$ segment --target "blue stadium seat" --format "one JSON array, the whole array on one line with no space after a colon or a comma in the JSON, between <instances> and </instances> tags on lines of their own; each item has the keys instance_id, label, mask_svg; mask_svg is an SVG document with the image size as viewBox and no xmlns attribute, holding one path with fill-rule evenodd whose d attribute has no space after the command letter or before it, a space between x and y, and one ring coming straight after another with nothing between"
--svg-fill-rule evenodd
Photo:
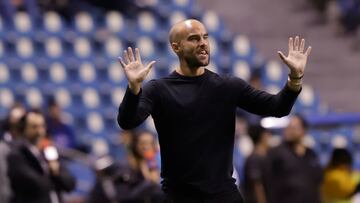
<instances>
[{"instance_id":1,"label":"blue stadium seat","mask_svg":"<svg viewBox=\"0 0 360 203\"><path fill-rule=\"evenodd\" d=\"M30 60L34 58L35 56L35 52L33 46L33 41L29 38L25 38L25 37L23 38L19 38L16 43L16 50L17 56L23 59L30 59Z\"/></svg>"},{"instance_id":2,"label":"blue stadium seat","mask_svg":"<svg viewBox=\"0 0 360 203\"><path fill-rule=\"evenodd\" d=\"M9 84L11 79L11 75L9 69L7 65L3 63L0 63L0 86L3 86Z\"/></svg>"},{"instance_id":3,"label":"blue stadium seat","mask_svg":"<svg viewBox=\"0 0 360 203\"><path fill-rule=\"evenodd\" d=\"M60 38L56 37L50 37L46 39L44 43L45 47L45 53L47 58L51 60L58 60L63 58L63 46L62 41Z\"/></svg>"},{"instance_id":4,"label":"blue stadium seat","mask_svg":"<svg viewBox=\"0 0 360 203\"><path fill-rule=\"evenodd\" d=\"M234 61L232 66L233 74L233 75L238 77L246 81L249 81L251 74L251 68L248 63L247 61L239 59L239 60Z\"/></svg>"},{"instance_id":5,"label":"blue stadium seat","mask_svg":"<svg viewBox=\"0 0 360 203\"><path fill-rule=\"evenodd\" d=\"M21 69L21 74L22 82L25 84L38 84L40 79L38 75L38 69L36 67L34 63L23 63Z\"/></svg>"},{"instance_id":6,"label":"blue stadium seat","mask_svg":"<svg viewBox=\"0 0 360 203\"><path fill-rule=\"evenodd\" d=\"M85 36L89 37L94 35L95 31L95 27L96 27L95 23L96 23L93 19L93 17L88 12L84 11L77 13L73 20L73 28L77 35Z\"/></svg>"},{"instance_id":7,"label":"blue stadium seat","mask_svg":"<svg viewBox=\"0 0 360 203\"><path fill-rule=\"evenodd\" d=\"M55 36L60 37L64 34L65 28L65 23L62 18L57 12L52 11L48 11L44 14L43 21L43 29L45 32L47 36Z\"/></svg>"},{"instance_id":8,"label":"blue stadium seat","mask_svg":"<svg viewBox=\"0 0 360 203\"><path fill-rule=\"evenodd\" d=\"M104 47L104 51L103 51L108 59L109 60L117 60L118 57L123 55L123 51L125 47L126 48L123 43L120 39L121 38L115 37L111 37L106 40L103 49Z\"/></svg>"},{"instance_id":9,"label":"blue stadium seat","mask_svg":"<svg viewBox=\"0 0 360 203\"><path fill-rule=\"evenodd\" d=\"M125 19L120 12L116 11L110 11L106 13L105 20L106 28L113 33L118 35L119 36L125 36L127 35L128 27L126 27L126 23L127 24Z\"/></svg>"},{"instance_id":10,"label":"blue stadium seat","mask_svg":"<svg viewBox=\"0 0 360 203\"><path fill-rule=\"evenodd\" d=\"M204 24L208 31L210 36L214 36L216 39L220 39L221 38L221 34L224 29L224 26L218 15L213 11L206 11L203 15L201 20Z\"/></svg>"},{"instance_id":11,"label":"blue stadium seat","mask_svg":"<svg viewBox=\"0 0 360 203\"><path fill-rule=\"evenodd\" d=\"M140 53L143 60L145 61L150 60L154 60L155 58L156 51L156 47L154 46L154 42L152 38L151 37L143 36L139 36L138 40L136 42L136 47L138 47L140 49L141 53Z\"/></svg>"},{"instance_id":12,"label":"blue stadium seat","mask_svg":"<svg viewBox=\"0 0 360 203\"><path fill-rule=\"evenodd\" d=\"M146 11L140 12L137 18L136 29L136 33L139 35L147 35L153 37L151 38L155 38L156 34L156 31L160 30L157 18L153 14L153 13Z\"/></svg>"},{"instance_id":13,"label":"blue stadium seat","mask_svg":"<svg viewBox=\"0 0 360 203\"><path fill-rule=\"evenodd\" d=\"M73 46L74 55L78 58L83 59L91 59L93 56L92 50L92 46L91 41L87 38L83 37L79 37L75 39Z\"/></svg>"},{"instance_id":14,"label":"blue stadium seat","mask_svg":"<svg viewBox=\"0 0 360 203\"><path fill-rule=\"evenodd\" d=\"M17 35L30 37L31 36L33 35L33 23L31 19L27 13L25 12L17 12L14 17L14 24L15 30Z\"/></svg>"}]
</instances>

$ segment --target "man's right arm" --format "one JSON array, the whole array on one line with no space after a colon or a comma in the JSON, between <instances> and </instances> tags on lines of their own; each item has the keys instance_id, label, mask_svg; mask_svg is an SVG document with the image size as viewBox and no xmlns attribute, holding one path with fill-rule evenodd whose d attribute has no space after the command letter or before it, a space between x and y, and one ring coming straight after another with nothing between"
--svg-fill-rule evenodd
<instances>
[{"instance_id":1,"label":"man's right arm","mask_svg":"<svg viewBox=\"0 0 360 203\"><path fill-rule=\"evenodd\" d=\"M128 80L128 87L125 94L122 102L119 108L119 113L117 119L118 123L122 129L129 129L137 127L141 123L152 113L154 103L152 93L154 92L152 87L152 83L150 83L144 87L144 90L141 89L141 85L152 68L155 61L150 62L147 66L143 66L141 59L140 52L138 48L135 49L135 56L134 56L132 48L128 47L128 49L124 51L124 58L119 57L119 61L123 68L126 76Z\"/></svg>"},{"instance_id":2,"label":"man's right arm","mask_svg":"<svg viewBox=\"0 0 360 203\"><path fill-rule=\"evenodd\" d=\"M125 94L122 102L119 108L119 112L117 118L118 123L121 128L126 129L131 129L136 127L142 123L153 111L156 97L155 92L155 81L153 80L147 83L143 88L140 88L138 93L136 94L128 87Z\"/></svg>"}]
</instances>

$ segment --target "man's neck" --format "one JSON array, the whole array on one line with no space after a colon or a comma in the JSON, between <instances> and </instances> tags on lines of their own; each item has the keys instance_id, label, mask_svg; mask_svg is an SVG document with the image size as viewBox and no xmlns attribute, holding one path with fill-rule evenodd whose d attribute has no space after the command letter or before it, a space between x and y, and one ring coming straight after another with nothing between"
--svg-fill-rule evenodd
<instances>
[{"instance_id":1,"label":"man's neck","mask_svg":"<svg viewBox=\"0 0 360 203\"><path fill-rule=\"evenodd\" d=\"M256 148L254 150L255 154L262 156L265 156L267 152L268 147L267 149L267 147L260 144L254 147Z\"/></svg>"},{"instance_id":2,"label":"man's neck","mask_svg":"<svg viewBox=\"0 0 360 203\"><path fill-rule=\"evenodd\" d=\"M204 74L205 70L205 69L206 68L202 67L191 68L186 65L182 64L180 64L180 67L176 68L176 72L180 74L181 75L189 77L201 76L200 75Z\"/></svg>"}]
</instances>

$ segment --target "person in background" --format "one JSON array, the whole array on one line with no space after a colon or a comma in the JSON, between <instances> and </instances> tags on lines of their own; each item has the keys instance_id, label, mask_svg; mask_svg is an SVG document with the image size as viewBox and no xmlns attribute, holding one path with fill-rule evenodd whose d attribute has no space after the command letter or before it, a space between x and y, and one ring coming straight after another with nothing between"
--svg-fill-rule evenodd
<instances>
[{"instance_id":1,"label":"person in background","mask_svg":"<svg viewBox=\"0 0 360 203\"><path fill-rule=\"evenodd\" d=\"M56 146L60 148L74 148L78 147L76 140L75 134L72 128L67 124L64 121L62 117L62 112L61 108L56 102L53 98L51 98L48 103L48 109L47 113L46 122L48 127L47 129L47 133L51 139L55 142Z\"/></svg>"},{"instance_id":2,"label":"person in background","mask_svg":"<svg viewBox=\"0 0 360 203\"><path fill-rule=\"evenodd\" d=\"M50 148L40 149L39 144L46 134L45 117L38 111L33 110L26 113L20 120L20 124L21 136L15 141L14 145L7 158L8 168L8 174L13 194L10 203L61 203L61 192L69 192L75 188L75 180L68 172L64 165L59 161L57 152L55 148Z\"/></svg>"},{"instance_id":3,"label":"person in background","mask_svg":"<svg viewBox=\"0 0 360 203\"><path fill-rule=\"evenodd\" d=\"M321 203L321 195L320 190L322 179L322 169L316 154L312 149L306 147L303 142L308 126L306 121L301 115L295 115L290 118L290 122L284 131L284 142L279 146L269 150L266 166L266 181L269 185L268 202L273 203Z\"/></svg>"},{"instance_id":4,"label":"person in background","mask_svg":"<svg viewBox=\"0 0 360 203\"><path fill-rule=\"evenodd\" d=\"M2 124L1 128L0 141L0 184L0 203L9 203L11 196L11 189L10 182L8 176L8 170L7 157L11 150L12 146L12 142L19 137L21 133L19 129L19 121L21 117L25 114L25 109L21 104L17 103L10 109L8 115Z\"/></svg>"},{"instance_id":5,"label":"person in background","mask_svg":"<svg viewBox=\"0 0 360 203\"><path fill-rule=\"evenodd\" d=\"M97 203L108 202L115 203L119 202L124 203L159 203L163 201L163 194L160 187L160 176L156 158L156 145L154 135L148 131L140 131L138 132L126 131L126 136L131 134L131 141L129 140L128 144L130 144L129 149L127 152L127 157L125 161L120 160L117 162L113 161L111 165L103 169L97 171L97 178L95 186L90 194L89 203ZM110 158L104 157L103 161Z\"/></svg>"},{"instance_id":6,"label":"person in background","mask_svg":"<svg viewBox=\"0 0 360 203\"><path fill-rule=\"evenodd\" d=\"M353 162L353 158L350 152L346 149L338 148L333 150L331 158L325 170L324 175L324 179L322 185L322 193L323 199L325 203L351 203L351 198L356 192L360 192L360 176L353 171L352 166Z\"/></svg>"},{"instance_id":7,"label":"person in background","mask_svg":"<svg viewBox=\"0 0 360 203\"><path fill-rule=\"evenodd\" d=\"M265 175L266 157L269 147L268 143L271 136L271 132L260 126L253 126L249 128L249 134L255 146L253 151L251 155L246 159L244 169L244 176L243 189L245 200L245 202L250 203L267 203L266 196L266 188L265 179L266 181Z\"/></svg>"}]
</instances>

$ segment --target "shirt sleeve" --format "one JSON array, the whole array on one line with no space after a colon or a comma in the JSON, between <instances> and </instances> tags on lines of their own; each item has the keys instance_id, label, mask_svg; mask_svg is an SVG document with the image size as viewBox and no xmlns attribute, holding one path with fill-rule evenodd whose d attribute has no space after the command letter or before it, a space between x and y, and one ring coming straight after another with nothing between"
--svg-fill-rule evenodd
<instances>
[{"instance_id":1,"label":"shirt sleeve","mask_svg":"<svg viewBox=\"0 0 360 203\"><path fill-rule=\"evenodd\" d=\"M232 77L230 80L231 91L235 93L233 94L236 98L237 106L251 113L263 116L268 116L281 117L285 116L289 114L298 96L301 91L297 92L290 90L287 85L277 94L274 95L254 88L241 79L240 78Z\"/></svg>"},{"instance_id":2,"label":"shirt sleeve","mask_svg":"<svg viewBox=\"0 0 360 203\"><path fill-rule=\"evenodd\" d=\"M119 112L117 118L118 123L121 128L126 129L131 129L136 127L142 123L148 116L154 112L156 96L155 80L151 80L143 87L137 95L133 94L131 90L130 90L128 86L122 102L119 107Z\"/></svg>"}]
</instances>

